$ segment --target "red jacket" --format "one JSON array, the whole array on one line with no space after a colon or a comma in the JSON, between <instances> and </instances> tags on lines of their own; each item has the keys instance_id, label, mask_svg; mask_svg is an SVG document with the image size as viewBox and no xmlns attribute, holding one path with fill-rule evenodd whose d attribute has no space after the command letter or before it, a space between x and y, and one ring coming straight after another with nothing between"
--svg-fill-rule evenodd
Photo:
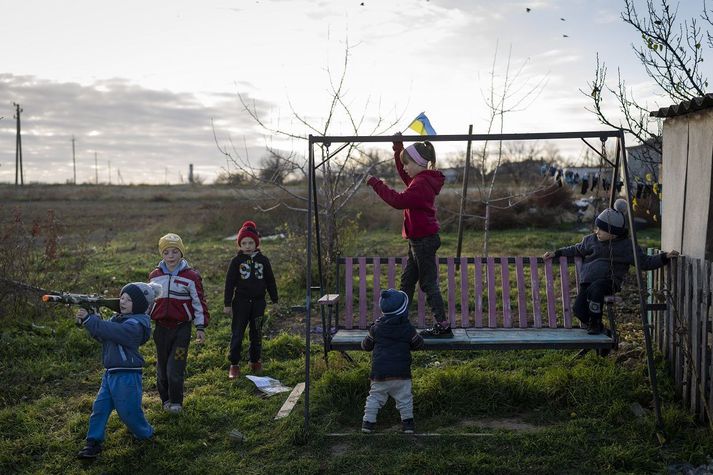
<instances>
[{"instance_id":1,"label":"red jacket","mask_svg":"<svg viewBox=\"0 0 713 475\"><path fill-rule=\"evenodd\" d=\"M404 210L404 221L401 235L406 239L419 238L435 234L439 231L440 225L436 216L435 198L439 193L445 181L444 175L438 170L425 170L411 178L405 173L400 157L404 145L400 142L395 142L393 146L395 163L400 177L408 187L402 192L397 192L377 178L373 177L367 182L384 201L394 208Z\"/></svg>"},{"instance_id":2,"label":"red jacket","mask_svg":"<svg viewBox=\"0 0 713 475\"><path fill-rule=\"evenodd\" d=\"M156 282L162 285L162 291L160 297L155 299L153 308L150 312L150 316L156 323L169 328L174 328L183 322L193 321L196 328L202 329L209 324L209 313L205 300L200 273L190 267L186 261L182 259L174 273L169 273L162 261L149 275L149 281Z\"/></svg>"}]
</instances>

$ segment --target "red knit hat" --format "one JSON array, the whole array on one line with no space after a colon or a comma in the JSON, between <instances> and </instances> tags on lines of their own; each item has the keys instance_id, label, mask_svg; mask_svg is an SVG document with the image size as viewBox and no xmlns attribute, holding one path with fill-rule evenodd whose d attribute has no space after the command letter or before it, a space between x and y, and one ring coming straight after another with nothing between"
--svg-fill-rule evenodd
<instances>
[{"instance_id":1,"label":"red knit hat","mask_svg":"<svg viewBox=\"0 0 713 475\"><path fill-rule=\"evenodd\" d=\"M256 228L256 225L254 221L248 220L243 223L238 233L236 243L238 247L240 247L240 243L243 239L247 237L252 238L255 242L256 249L258 248L260 243L260 236Z\"/></svg>"}]
</instances>

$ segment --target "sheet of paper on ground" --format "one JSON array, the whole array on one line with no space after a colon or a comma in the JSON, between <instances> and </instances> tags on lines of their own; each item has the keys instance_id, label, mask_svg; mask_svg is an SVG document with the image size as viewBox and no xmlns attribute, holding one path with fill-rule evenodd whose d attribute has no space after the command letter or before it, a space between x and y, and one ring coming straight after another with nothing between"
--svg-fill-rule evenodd
<instances>
[{"instance_id":1,"label":"sheet of paper on ground","mask_svg":"<svg viewBox=\"0 0 713 475\"><path fill-rule=\"evenodd\" d=\"M262 376L246 375L246 377L254 383L258 389L267 396L271 396L279 393L286 392L291 390L291 388L283 385L280 381L270 377Z\"/></svg>"}]
</instances>

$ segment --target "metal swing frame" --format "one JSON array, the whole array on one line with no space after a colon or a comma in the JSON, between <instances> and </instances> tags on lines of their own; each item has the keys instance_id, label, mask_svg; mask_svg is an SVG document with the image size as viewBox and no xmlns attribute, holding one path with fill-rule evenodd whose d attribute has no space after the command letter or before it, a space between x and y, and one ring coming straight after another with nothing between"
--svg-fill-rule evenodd
<instances>
[{"instance_id":1,"label":"metal swing frame","mask_svg":"<svg viewBox=\"0 0 713 475\"><path fill-rule=\"evenodd\" d=\"M402 142L417 142L427 140L433 142L468 142L469 147L471 142L551 140L564 139L580 139L597 153L613 167L612 186L609 193L609 207L612 207L616 196L616 185L621 170L623 180L627 209L628 222L633 251L639 299L639 306L645 342L649 377L654 403L654 411L657 429L663 433L663 427L650 327L647 315L647 307L644 282L637 253L638 243L634 221L629 184L629 175L624 132L621 128L601 131L489 134L419 135L400 136ZM305 317L305 357L304 430L309 432L310 416L310 402L311 320L313 301L312 291L318 290L321 296L325 291L320 235L316 172L318 168L350 143L386 143L394 141L394 136L315 136L310 134L308 141L308 178L307 182L308 206L306 226L307 238L307 247ZM615 163L611 162L588 143L585 139L600 139L603 143L609 138L616 139ZM314 147L317 143L328 147L332 144L344 144L338 149L321 162L315 165ZM313 287L313 271L312 260L315 247L317 254L318 285ZM313 242L313 233L317 243Z\"/></svg>"}]
</instances>

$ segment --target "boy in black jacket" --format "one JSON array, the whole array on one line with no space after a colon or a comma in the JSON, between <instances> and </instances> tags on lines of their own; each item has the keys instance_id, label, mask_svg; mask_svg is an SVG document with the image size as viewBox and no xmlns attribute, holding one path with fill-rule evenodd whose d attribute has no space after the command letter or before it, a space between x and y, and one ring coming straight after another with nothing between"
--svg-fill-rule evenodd
<instances>
[{"instance_id":1,"label":"boy in black jacket","mask_svg":"<svg viewBox=\"0 0 713 475\"><path fill-rule=\"evenodd\" d=\"M276 284L269 260L259 251L260 236L253 221L245 221L237 236L238 254L231 260L226 276L224 300L224 312L232 317L232 334L229 358L230 362L229 379L237 378L240 373L239 365L241 357L242 342L247 325L249 324L249 369L254 372L258 372L262 369L261 360L261 337L259 323L264 314L266 306L265 293L269 293L272 304L278 303L278 296Z\"/></svg>"},{"instance_id":2,"label":"boy in black jacket","mask_svg":"<svg viewBox=\"0 0 713 475\"><path fill-rule=\"evenodd\" d=\"M373 323L361 344L362 349L372 352L371 387L366 402L361 432L370 433L375 430L378 412L384 405L390 396L395 400L396 408L400 411L403 432L409 434L415 433L411 373L411 351L423 346L423 339L409 321L408 316L409 299L404 292L392 288L381 292L379 304L383 315Z\"/></svg>"}]
</instances>

